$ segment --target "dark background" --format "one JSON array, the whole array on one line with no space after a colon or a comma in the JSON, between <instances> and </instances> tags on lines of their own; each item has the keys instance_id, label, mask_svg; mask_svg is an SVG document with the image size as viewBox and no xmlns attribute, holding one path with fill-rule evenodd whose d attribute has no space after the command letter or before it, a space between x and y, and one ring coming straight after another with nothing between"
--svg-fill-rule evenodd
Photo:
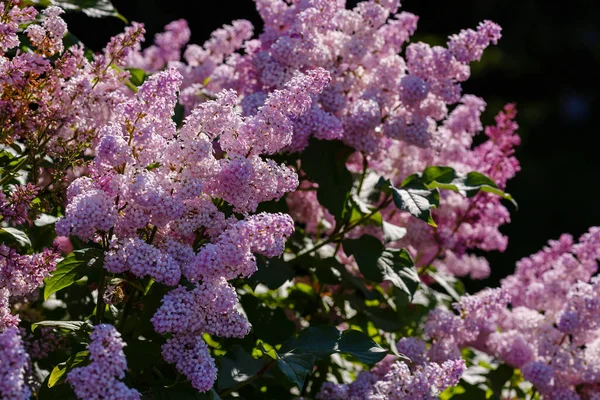
<instances>
[{"instance_id":1,"label":"dark background","mask_svg":"<svg viewBox=\"0 0 600 400\"><path fill-rule=\"evenodd\" d=\"M474 0L452 1L430 0L404 0L402 9L421 16L415 40L422 40L434 44L443 44L447 36L465 28L474 28L483 19L490 19L503 26L503 37L498 46L487 50L481 62L472 64L473 77L463 85L464 91L484 98L489 103L484 122L492 123L494 114L507 102L516 102L519 110L518 120L522 142L517 154L523 169L506 189L518 200L520 209L512 212L512 223L502 229L511 238L506 252L489 254L493 277L484 282L468 284L470 291L481 285L494 285L498 279L512 272L515 261L540 249L548 239L555 239L565 231L579 237L589 226L600 225L600 210L598 206L600 160L597 156L598 130L594 117L599 114L600 64L600 2L580 0L553 3L545 0ZM126 19L145 23L149 40L167 23L178 18L188 19L192 32L191 43L203 44L213 30L234 19L249 19L260 33L261 25L252 0L204 1L176 0L114 0L113 4ZM115 18L96 20L80 14L70 14L66 18L72 32L95 51L101 49L111 35L121 32L125 24Z\"/></svg>"}]
</instances>

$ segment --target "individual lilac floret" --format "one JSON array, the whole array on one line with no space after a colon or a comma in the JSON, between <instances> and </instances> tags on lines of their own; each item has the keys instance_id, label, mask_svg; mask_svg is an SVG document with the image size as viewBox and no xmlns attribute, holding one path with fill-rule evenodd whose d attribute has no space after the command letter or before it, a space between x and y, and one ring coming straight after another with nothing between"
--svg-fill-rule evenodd
<instances>
[{"instance_id":1,"label":"individual lilac floret","mask_svg":"<svg viewBox=\"0 0 600 400\"><path fill-rule=\"evenodd\" d=\"M31 391L25 383L24 376L29 364L29 357L24 348L22 340L19 331L15 326L7 329L0 333L0 398L8 400L25 400L29 399L31 395Z\"/></svg>"},{"instance_id":2,"label":"individual lilac floret","mask_svg":"<svg viewBox=\"0 0 600 400\"><path fill-rule=\"evenodd\" d=\"M125 345L119 332L112 325L102 324L94 327L93 331L90 335L91 342L88 347L90 354L90 364L71 370L67 375L67 381L73 388L77 397L83 400L117 399L136 400L142 398L137 390L128 388L121 380L125 375L127 364L123 349Z\"/></svg>"}]
</instances>

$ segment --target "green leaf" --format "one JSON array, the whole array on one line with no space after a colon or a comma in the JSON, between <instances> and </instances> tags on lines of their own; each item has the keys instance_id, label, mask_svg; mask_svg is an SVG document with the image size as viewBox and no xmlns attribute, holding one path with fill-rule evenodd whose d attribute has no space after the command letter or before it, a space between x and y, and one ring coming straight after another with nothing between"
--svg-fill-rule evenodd
<instances>
[{"instance_id":1,"label":"green leaf","mask_svg":"<svg viewBox=\"0 0 600 400\"><path fill-rule=\"evenodd\" d=\"M78 365L82 363L86 360L89 355L89 351L81 351L72 356L65 362L63 362L54 367L49 376L48 381L48 387L51 388L61 381L64 375Z\"/></svg>"},{"instance_id":2,"label":"green leaf","mask_svg":"<svg viewBox=\"0 0 600 400\"><path fill-rule=\"evenodd\" d=\"M297 337L283 345L281 350L286 352L286 349L298 349L304 352L314 355L317 360L328 356L334 353L340 353L349 354L355 357L360 361L367 364L374 364L384 358L388 351L379 345L363 332L356 330L351 330L341 331L332 326L319 326L303 329Z\"/></svg>"},{"instance_id":3,"label":"green leaf","mask_svg":"<svg viewBox=\"0 0 600 400\"><path fill-rule=\"evenodd\" d=\"M472 197L481 191L495 194L512 202L517 208L517 204L511 195L499 189L496 183L488 177L481 173L477 172L470 172L466 174L460 173L449 167L432 166L425 169L420 178L430 188L437 188L455 191L467 197ZM404 180L414 180L418 178L420 174L415 174Z\"/></svg>"},{"instance_id":4,"label":"green leaf","mask_svg":"<svg viewBox=\"0 0 600 400\"><path fill-rule=\"evenodd\" d=\"M67 11L77 11L85 13L88 17L98 18L112 16L120 19L127 24L129 22L120 14L117 11L109 0L59 0L52 2L56 5L59 6Z\"/></svg>"},{"instance_id":5,"label":"green leaf","mask_svg":"<svg viewBox=\"0 0 600 400\"><path fill-rule=\"evenodd\" d=\"M433 227L437 226L433 219L431 211L432 208L436 208L439 204L439 194L435 191L424 189L416 189L412 188L406 189L402 189L392 188L392 198L397 208L408 212L412 215L426 222Z\"/></svg>"},{"instance_id":6,"label":"green leaf","mask_svg":"<svg viewBox=\"0 0 600 400\"><path fill-rule=\"evenodd\" d=\"M458 301L462 295L457 292L454 286L459 281L454 277L449 275L443 274L438 271L434 271L427 274L427 275L433 278L454 300Z\"/></svg>"},{"instance_id":7,"label":"green leaf","mask_svg":"<svg viewBox=\"0 0 600 400\"><path fill-rule=\"evenodd\" d=\"M76 250L71 253L58 264L55 271L45 280L44 299L48 299L50 295L72 284L83 276L88 268L103 260L104 253L101 249L89 248L88 249Z\"/></svg>"},{"instance_id":8,"label":"green leaf","mask_svg":"<svg viewBox=\"0 0 600 400\"><path fill-rule=\"evenodd\" d=\"M247 380L258 372L264 365L264 361L254 358L249 354L239 345L234 345L228 353L219 359L218 382L219 390L231 388L240 383Z\"/></svg>"},{"instance_id":9,"label":"green leaf","mask_svg":"<svg viewBox=\"0 0 600 400\"><path fill-rule=\"evenodd\" d=\"M388 243L400 240L407 234L407 229L387 222L383 220L382 225L384 239L384 243Z\"/></svg>"},{"instance_id":10,"label":"green leaf","mask_svg":"<svg viewBox=\"0 0 600 400\"><path fill-rule=\"evenodd\" d=\"M338 141L327 141L311 140L309 147L304 150L301 155L301 163L302 169L312 181L319 184L317 192L317 197L321 205L328 209L338 222L341 219L348 202L349 195L352 188L353 182L352 176L346 167L346 162L353 150Z\"/></svg>"},{"instance_id":11,"label":"green leaf","mask_svg":"<svg viewBox=\"0 0 600 400\"><path fill-rule=\"evenodd\" d=\"M294 278L294 269L281 258L273 258L269 259L261 256L257 257L258 271L249 278L249 284L255 288L258 283L264 283L271 291L279 288L286 282Z\"/></svg>"},{"instance_id":12,"label":"green leaf","mask_svg":"<svg viewBox=\"0 0 600 400\"><path fill-rule=\"evenodd\" d=\"M504 364L501 364L499 367L489 373L487 377L490 383L490 387L494 394L494 398L500 399L501 397L502 389L508 380L509 381L513 376L514 374L514 368Z\"/></svg>"},{"instance_id":13,"label":"green leaf","mask_svg":"<svg viewBox=\"0 0 600 400\"><path fill-rule=\"evenodd\" d=\"M241 302L246 313L249 321L252 325L252 330L257 337L272 345L282 343L295 332L295 324L287 318L285 311L281 308L271 308L265 305L258 299L251 295L245 295L241 297Z\"/></svg>"},{"instance_id":14,"label":"green leaf","mask_svg":"<svg viewBox=\"0 0 600 400\"><path fill-rule=\"evenodd\" d=\"M384 245L375 237L368 235L364 235L357 239L346 239L342 242L346 254L353 255L362 274L369 280L380 283L387 280L410 297L414 295L420 281L412 259L406 250L402 249L385 249Z\"/></svg>"},{"instance_id":15,"label":"green leaf","mask_svg":"<svg viewBox=\"0 0 600 400\"><path fill-rule=\"evenodd\" d=\"M130 77L130 82L137 87L141 86L144 82L147 76L145 71L143 69L135 68L125 68L125 70L129 72L131 76Z\"/></svg>"},{"instance_id":16,"label":"green leaf","mask_svg":"<svg viewBox=\"0 0 600 400\"><path fill-rule=\"evenodd\" d=\"M38 326L53 327L63 329L71 331L75 331L91 329L92 325L88 322L84 321L53 321L49 320L47 321L42 321L32 324L31 329L33 332Z\"/></svg>"},{"instance_id":17,"label":"green leaf","mask_svg":"<svg viewBox=\"0 0 600 400\"><path fill-rule=\"evenodd\" d=\"M315 358L312 354L303 352L300 350L296 349L278 356L277 365L281 371L289 380L289 381L298 386L300 390L302 390L307 377L312 371L314 366Z\"/></svg>"},{"instance_id":18,"label":"green leaf","mask_svg":"<svg viewBox=\"0 0 600 400\"><path fill-rule=\"evenodd\" d=\"M371 365L377 363L387 355L388 351L372 340L369 336L362 332L357 330L348 330L343 332L338 343L338 351L341 353L346 353L352 355L362 362Z\"/></svg>"},{"instance_id":19,"label":"green leaf","mask_svg":"<svg viewBox=\"0 0 600 400\"><path fill-rule=\"evenodd\" d=\"M9 227L0 228L0 242L8 244L11 243L17 243L23 247L31 247L31 242L27 235L23 232L17 229Z\"/></svg>"}]
</instances>

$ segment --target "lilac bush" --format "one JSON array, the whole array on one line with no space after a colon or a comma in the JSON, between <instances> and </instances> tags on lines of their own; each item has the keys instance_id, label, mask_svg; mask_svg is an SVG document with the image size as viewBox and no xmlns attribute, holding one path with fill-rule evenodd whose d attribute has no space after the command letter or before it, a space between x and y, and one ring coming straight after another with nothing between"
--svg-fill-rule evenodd
<instances>
[{"instance_id":1,"label":"lilac bush","mask_svg":"<svg viewBox=\"0 0 600 400\"><path fill-rule=\"evenodd\" d=\"M0 392L3 398L153 399L174 398L457 399L464 398L597 399L600 395L600 282L597 278L600 230L594 227L575 244L568 234L521 262L499 287L466 294L459 278L486 279L491 271L483 252L506 249L508 238L500 232L517 203L504 189L520 168L514 152L519 143L516 105L506 104L489 127L480 121L487 103L475 95L462 93L461 83L469 79L471 63L479 61L487 47L499 44L502 29L490 20L450 36L445 47L410 41L419 17L401 10L398 0L361 1L352 10L341 0L255 0L265 28L257 33L248 21L236 20L214 32L203 45L188 44L191 33L185 20L173 21L144 48L144 25L133 22L96 54L74 39L61 16L67 10L40 2L5 0L0 2ZM83 6L99 15L120 16L109 3L92 1Z\"/></svg>"}]
</instances>

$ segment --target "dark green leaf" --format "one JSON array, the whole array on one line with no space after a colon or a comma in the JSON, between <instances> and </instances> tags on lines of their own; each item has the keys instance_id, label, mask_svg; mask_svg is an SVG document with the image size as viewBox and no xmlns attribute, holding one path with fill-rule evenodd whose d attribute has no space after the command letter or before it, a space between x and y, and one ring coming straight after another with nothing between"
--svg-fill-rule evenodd
<instances>
[{"instance_id":1,"label":"dark green leaf","mask_svg":"<svg viewBox=\"0 0 600 400\"><path fill-rule=\"evenodd\" d=\"M341 331L332 326L320 326L306 328L294 339L283 345L281 351L286 351L286 349L298 349L304 352L314 355L317 360L328 356L334 353L340 353L349 354L355 357L360 361L367 364L373 364L381 360L387 354L387 350L384 349L375 342L367 335L361 331L351 330Z\"/></svg>"},{"instance_id":2,"label":"dark green leaf","mask_svg":"<svg viewBox=\"0 0 600 400\"><path fill-rule=\"evenodd\" d=\"M402 189L392 188L392 198L397 208L408 212L412 215L426 222L433 227L437 226L433 219L431 211L432 208L436 208L439 204L439 195L436 190L410 188L406 189Z\"/></svg>"},{"instance_id":3,"label":"dark green leaf","mask_svg":"<svg viewBox=\"0 0 600 400\"><path fill-rule=\"evenodd\" d=\"M481 173L477 172L470 172L466 174L462 174L449 167L432 166L427 168L420 177L424 183L430 188L438 188L455 191L467 197L472 197L481 191L495 194L510 201L516 206L517 205L512 196L499 189L496 183L488 177ZM419 174L415 174L406 179L418 179Z\"/></svg>"},{"instance_id":4,"label":"dark green leaf","mask_svg":"<svg viewBox=\"0 0 600 400\"><path fill-rule=\"evenodd\" d=\"M109 0L61 0L52 2L56 5L68 11L79 11L85 13L87 16L96 18L112 16L116 17L122 20L123 22L128 23L126 19L120 14L117 11Z\"/></svg>"},{"instance_id":5,"label":"dark green leaf","mask_svg":"<svg viewBox=\"0 0 600 400\"><path fill-rule=\"evenodd\" d=\"M23 247L31 247L31 242L27 235L23 232L17 229L9 227L0 228L0 242L6 244L13 243L17 243Z\"/></svg>"},{"instance_id":6,"label":"dark green leaf","mask_svg":"<svg viewBox=\"0 0 600 400\"><path fill-rule=\"evenodd\" d=\"M383 220L382 225L384 240L385 244L392 242L402 239L407 233L407 229L387 222Z\"/></svg>"},{"instance_id":7,"label":"dark green leaf","mask_svg":"<svg viewBox=\"0 0 600 400\"><path fill-rule=\"evenodd\" d=\"M193 388L190 384L181 384L169 387L156 386L152 387L152 399L157 400L219 400L220 398L214 389L204 393L200 393L197 389Z\"/></svg>"},{"instance_id":8,"label":"dark green leaf","mask_svg":"<svg viewBox=\"0 0 600 400\"><path fill-rule=\"evenodd\" d=\"M89 249L76 250L71 253L58 264L55 271L45 280L44 299L48 299L51 294L71 285L85 274L87 268L102 262L104 254L102 250L94 248L87 248Z\"/></svg>"},{"instance_id":9,"label":"dark green leaf","mask_svg":"<svg viewBox=\"0 0 600 400\"><path fill-rule=\"evenodd\" d=\"M437 271L428 273L428 276L430 276L455 300L459 300L461 296L454 287L454 285L458 280L454 277L449 275L443 274Z\"/></svg>"},{"instance_id":10,"label":"dark green leaf","mask_svg":"<svg viewBox=\"0 0 600 400\"><path fill-rule=\"evenodd\" d=\"M47 385L50 389L58 383L58 382L63 380L63 376L78 365L82 363L86 360L89 355L89 351L81 351L72 356L65 362L63 362L54 367L50 374L48 378Z\"/></svg>"},{"instance_id":11,"label":"dark green leaf","mask_svg":"<svg viewBox=\"0 0 600 400\"><path fill-rule=\"evenodd\" d=\"M306 173L311 180L319 184L317 195L319 202L333 214L339 222L348 202L349 194L352 188L353 181L352 176L346 167L346 163L349 156L352 152L350 148L338 141L325 141L311 140L309 147L302 152L301 159L302 170Z\"/></svg>"},{"instance_id":12,"label":"dark green leaf","mask_svg":"<svg viewBox=\"0 0 600 400\"><path fill-rule=\"evenodd\" d=\"M490 372L487 376L490 383L490 387L494 394L494 398L500 399L502 390L507 381L508 381L513 377L515 369L505 364L501 364L498 368Z\"/></svg>"},{"instance_id":13,"label":"dark green leaf","mask_svg":"<svg viewBox=\"0 0 600 400\"><path fill-rule=\"evenodd\" d=\"M302 390L307 377L312 371L314 364L315 358L312 354L303 352L297 349L280 355L277 361L277 365L279 368L289 380L289 381L298 386L300 390Z\"/></svg>"},{"instance_id":14,"label":"dark green leaf","mask_svg":"<svg viewBox=\"0 0 600 400\"><path fill-rule=\"evenodd\" d=\"M144 82L147 76L146 73L143 69L135 68L125 68L130 74L130 82L137 87L141 86Z\"/></svg>"},{"instance_id":15,"label":"dark green leaf","mask_svg":"<svg viewBox=\"0 0 600 400\"><path fill-rule=\"evenodd\" d=\"M264 283L269 289L274 290L282 286L287 281L293 279L294 275L294 271L292 267L281 258L273 258L269 259L258 256L257 261L258 271L250 277L249 282L251 286L255 287L259 283Z\"/></svg>"},{"instance_id":16,"label":"dark green leaf","mask_svg":"<svg viewBox=\"0 0 600 400\"><path fill-rule=\"evenodd\" d=\"M251 295L246 295L241 298L242 304L250 322L254 333L258 338L263 340L272 345L282 343L295 332L295 324L287 318L285 311L281 308L271 308L265 305L255 297Z\"/></svg>"},{"instance_id":17,"label":"dark green leaf","mask_svg":"<svg viewBox=\"0 0 600 400\"><path fill-rule=\"evenodd\" d=\"M420 281L412 259L406 250L402 249L385 249L384 245L375 237L368 235L364 235L357 239L347 239L343 241L344 252L349 255L353 255L361 272L367 279L379 283L388 280L395 286L407 294L411 298L416 290Z\"/></svg>"},{"instance_id":18,"label":"dark green leaf","mask_svg":"<svg viewBox=\"0 0 600 400\"><path fill-rule=\"evenodd\" d=\"M218 373L218 382L219 390L233 387L241 382L245 381L257 373L264 365L264 361L254 358L249 354L239 345L234 345L231 350L227 352L227 354L219 359L220 366Z\"/></svg>"},{"instance_id":19,"label":"dark green leaf","mask_svg":"<svg viewBox=\"0 0 600 400\"><path fill-rule=\"evenodd\" d=\"M338 352L350 354L362 362L367 364L372 365L380 361L387 355L388 351L372 340L369 336L362 332L357 330L345 330L342 334L338 344Z\"/></svg>"},{"instance_id":20,"label":"dark green leaf","mask_svg":"<svg viewBox=\"0 0 600 400\"><path fill-rule=\"evenodd\" d=\"M51 327L72 331L86 330L92 328L92 326L89 322L83 321L42 321L32 324L31 328L33 332L38 326Z\"/></svg>"}]
</instances>

